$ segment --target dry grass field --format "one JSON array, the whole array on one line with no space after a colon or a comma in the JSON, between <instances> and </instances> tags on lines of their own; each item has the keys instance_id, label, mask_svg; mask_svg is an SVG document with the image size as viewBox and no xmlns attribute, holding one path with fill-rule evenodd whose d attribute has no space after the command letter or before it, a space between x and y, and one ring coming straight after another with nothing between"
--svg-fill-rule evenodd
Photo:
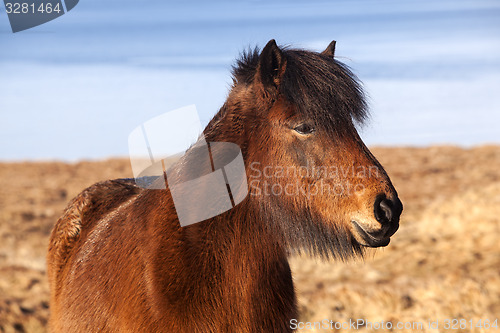
<instances>
[{"instance_id":1,"label":"dry grass field","mask_svg":"<svg viewBox=\"0 0 500 333\"><path fill-rule=\"evenodd\" d=\"M324 262L309 258L292 258L292 264L303 324L331 320L341 324L362 319L373 324L357 327L356 331L365 332L391 331L375 325L391 322L394 332L500 332L497 328L476 328L478 320L500 320L500 146L486 146L467 149L445 146L425 148L373 148L372 150L387 170L405 206L400 228L387 248L369 251L365 259L350 263ZM128 161L115 159L95 162L63 163L57 162L35 163L0 163L0 332L45 332L49 312L47 279L45 272L45 253L50 231L66 203L85 187L99 180L132 176ZM445 319L466 319L468 328L445 330ZM414 327L400 330L396 328L398 321ZM429 329L428 321L438 322L438 329ZM302 332L321 332L321 329L309 330L303 328ZM322 331L355 331L348 328Z\"/></svg>"}]
</instances>

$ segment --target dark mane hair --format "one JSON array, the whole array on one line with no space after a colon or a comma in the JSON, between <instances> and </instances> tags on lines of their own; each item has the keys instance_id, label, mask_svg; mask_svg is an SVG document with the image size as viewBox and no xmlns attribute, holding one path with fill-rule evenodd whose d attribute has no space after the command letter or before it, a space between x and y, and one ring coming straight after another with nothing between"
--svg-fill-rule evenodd
<instances>
[{"instance_id":1,"label":"dark mane hair","mask_svg":"<svg viewBox=\"0 0 500 333\"><path fill-rule=\"evenodd\" d=\"M281 48L287 64L280 86L280 92L291 104L296 106L296 111L306 119L313 121L318 128L322 128L328 133L343 134L343 129L347 129L353 124L363 125L365 121L369 116L366 100L361 83L348 66L326 55L299 49ZM251 84L255 76L259 60L260 49L254 48L243 52L232 69L233 79L237 84Z\"/></svg>"}]
</instances>

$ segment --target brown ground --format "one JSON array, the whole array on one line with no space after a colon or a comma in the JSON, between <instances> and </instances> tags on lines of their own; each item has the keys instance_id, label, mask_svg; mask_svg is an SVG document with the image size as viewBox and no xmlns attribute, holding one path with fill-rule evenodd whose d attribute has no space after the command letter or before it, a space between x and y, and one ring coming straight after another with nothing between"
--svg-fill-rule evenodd
<instances>
[{"instance_id":1,"label":"brown ground","mask_svg":"<svg viewBox=\"0 0 500 333\"><path fill-rule=\"evenodd\" d=\"M390 321L394 326L399 322L422 322L424 329L392 330L402 332L429 332L428 321L439 321L439 329L431 332L499 332L498 328L482 329L474 327L479 319L500 320L500 169L500 146L487 146L470 149L443 146L426 148L374 148L373 151L387 170L405 206L400 229L387 248L370 252L364 262L349 263L323 262L307 258L293 258L292 263L301 311L301 321L335 320L341 323L361 319L373 322ZM100 162L60 163L0 163L0 332L45 332L48 313L48 286L45 271L45 253L50 230L67 202L85 187L99 180L131 176L128 160L109 160ZM444 320L453 318L473 320L473 328L451 330L444 330ZM361 331L388 331L359 327ZM303 332L316 332L322 330L303 330Z\"/></svg>"}]
</instances>

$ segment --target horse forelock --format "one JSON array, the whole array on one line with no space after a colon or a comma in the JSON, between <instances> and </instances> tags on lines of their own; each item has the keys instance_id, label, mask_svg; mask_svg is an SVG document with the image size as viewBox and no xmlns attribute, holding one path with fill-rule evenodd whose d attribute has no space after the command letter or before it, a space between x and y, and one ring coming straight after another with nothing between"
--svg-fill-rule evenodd
<instances>
[{"instance_id":1,"label":"horse forelock","mask_svg":"<svg viewBox=\"0 0 500 333\"><path fill-rule=\"evenodd\" d=\"M369 116L365 95L361 83L348 66L337 60L319 53L303 50L287 48L282 48L283 55L286 59L286 68L279 89L279 94L292 106L299 116L314 123L319 128L323 128L326 133L341 135L351 131L354 124L363 125ZM254 83L259 60L259 49L255 48L244 51L233 67L233 76L234 86L243 85L250 85Z\"/></svg>"}]
</instances>

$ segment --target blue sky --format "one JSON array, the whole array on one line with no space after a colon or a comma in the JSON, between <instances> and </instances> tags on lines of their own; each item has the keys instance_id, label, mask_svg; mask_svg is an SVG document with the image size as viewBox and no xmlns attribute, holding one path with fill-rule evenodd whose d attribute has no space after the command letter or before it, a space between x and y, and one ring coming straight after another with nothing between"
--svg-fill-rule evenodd
<instances>
[{"instance_id":1,"label":"blue sky","mask_svg":"<svg viewBox=\"0 0 500 333\"><path fill-rule=\"evenodd\" d=\"M2 3L0 14L0 111L3 120L0 124L0 160L104 158L110 156L127 156L127 135L141 123L170 110L195 103L205 124L224 102L230 81L230 66L241 51L250 46L262 46L271 38L284 45L321 50L333 39L337 40L337 58L352 67L363 82L369 97L373 120L360 133L369 145L412 145L453 144L465 146L500 142L500 3L496 1L256 1L237 2L203 1L186 2L131 0L82 0L72 11L53 21L32 29L12 34Z\"/></svg>"}]
</instances>

